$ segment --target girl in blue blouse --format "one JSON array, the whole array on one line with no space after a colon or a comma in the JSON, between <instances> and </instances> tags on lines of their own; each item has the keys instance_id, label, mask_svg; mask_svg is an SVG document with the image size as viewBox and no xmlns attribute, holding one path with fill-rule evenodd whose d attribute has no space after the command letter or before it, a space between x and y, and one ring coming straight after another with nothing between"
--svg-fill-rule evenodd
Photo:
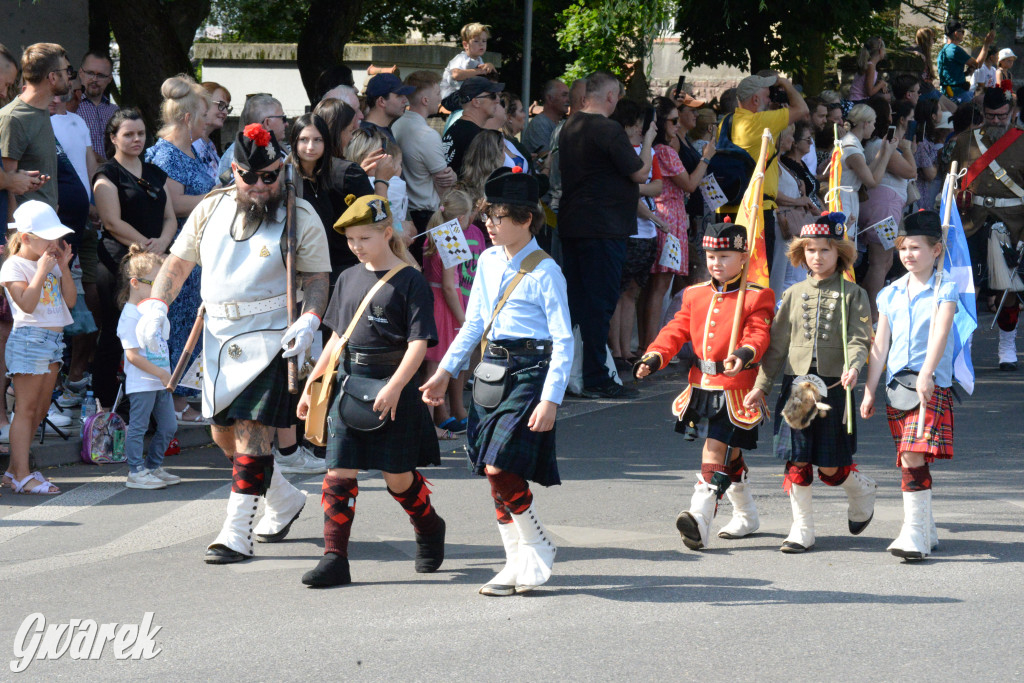
<instances>
[{"instance_id":1,"label":"girl in blue blouse","mask_svg":"<svg viewBox=\"0 0 1024 683\"><path fill-rule=\"evenodd\" d=\"M931 479L929 464L936 459L951 459L953 455L952 381L954 348L949 335L956 310L958 291L949 274L940 270L943 250L941 221L936 212L923 210L905 217L896 244L900 258L909 273L881 290L877 298L879 317L860 414L866 419L874 415L874 395L883 370L887 373L886 413L897 451L897 465L901 467L905 518L900 534L888 549L893 555L909 560L923 560L938 544L931 506ZM923 429L918 436L919 406L924 403Z\"/></svg>"}]
</instances>

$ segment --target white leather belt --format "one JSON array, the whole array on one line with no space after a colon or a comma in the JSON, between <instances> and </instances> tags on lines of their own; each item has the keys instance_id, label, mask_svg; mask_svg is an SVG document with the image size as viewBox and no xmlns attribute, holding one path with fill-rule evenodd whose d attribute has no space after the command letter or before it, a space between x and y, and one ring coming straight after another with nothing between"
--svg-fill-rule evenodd
<instances>
[{"instance_id":1,"label":"white leather belt","mask_svg":"<svg viewBox=\"0 0 1024 683\"><path fill-rule=\"evenodd\" d=\"M281 309L287 307L287 295L281 295L270 298L248 302L205 303L206 313L214 317L236 320L249 316Z\"/></svg>"},{"instance_id":2,"label":"white leather belt","mask_svg":"<svg viewBox=\"0 0 1024 683\"><path fill-rule=\"evenodd\" d=\"M1016 207L1024 205L1024 199L1015 197L1013 198L1001 198L985 197L974 195L972 198L972 204L975 206L982 206L990 208L999 208Z\"/></svg>"}]
</instances>

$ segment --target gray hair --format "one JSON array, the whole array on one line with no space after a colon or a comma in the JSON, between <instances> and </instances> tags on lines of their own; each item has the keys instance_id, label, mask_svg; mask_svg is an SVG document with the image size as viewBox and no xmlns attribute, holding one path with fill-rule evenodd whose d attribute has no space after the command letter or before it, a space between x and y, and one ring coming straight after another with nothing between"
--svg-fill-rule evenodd
<instances>
[{"instance_id":1,"label":"gray hair","mask_svg":"<svg viewBox=\"0 0 1024 683\"><path fill-rule=\"evenodd\" d=\"M359 100L358 93L355 88L341 83L325 93L322 99L325 100L331 98L339 99L358 111L359 107Z\"/></svg>"},{"instance_id":2,"label":"gray hair","mask_svg":"<svg viewBox=\"0 0 1024 683\"><path fill-rule=\"evenodd\" d=\"M246 101L240 114L239 125L241 129L252 123L260 123L268 116L272 115L276 108L281 106L281 102L267 93L250 96Z\"/></svg>"}]
</instances>

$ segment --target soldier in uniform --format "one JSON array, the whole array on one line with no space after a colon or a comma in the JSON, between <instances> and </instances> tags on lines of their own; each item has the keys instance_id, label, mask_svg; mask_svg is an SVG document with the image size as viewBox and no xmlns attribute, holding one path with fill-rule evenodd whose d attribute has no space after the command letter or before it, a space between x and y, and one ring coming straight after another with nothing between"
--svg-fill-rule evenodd
<instances>
[{"instance_id":1,"label":"soldier in uniform","mask_svg":"<svg viewBox=\"0 0 1024 683\"><path fill-rule=\"evenodd\" d=\"M195 265L202 265L201 293L205 307L203 397L203 416L213 419L213 440L233 458L233 482L223 529L207 550L205 562L224 565L253 557L253 534L262 542L282 541L305 503L307 495L290 484L274 465L271 446L275 429L291 426L299 398L288 393L286 357L303 355L310 346L327 305L330 266L325 231L316 211L306 201L296 198L296 269L303 294L301 317L289 328L286 292L286 212L283 202L283 153L273 133L253 123L236 137L232 167L235 185L205 197L188 218L154 282L150 299L140 302L139 342L150 349L169 333L166 311ZM265 496L265 515L254 528L253 523L260 495Z\"/></svg>"},{"instance_id":2,"label":"soldier in uniform","mask_svg":"<svg viewBox=\"0 0 1024 683\"><path fill-rule=\"evenodd\" d=\"M1011 107L1002 89L988 89L985 94L983 105L984 124L982 128L965 131L955 138L952 160L957 161L961 169L969 169L962 185L964 191L958 198L975 273L979 273L979 266L987 261L989 274L988 287L996 292L997 300L1004 288L1010 288L1012 280L998 243L1007 244L1013 251L1024 237L1024 130L1010 126ZM1010 293L997 319L1000 330L998 349L1000 370L1007 371L1017 370L1016 330L1020 307L1018 298ZM989 149L999 153L987 163L982 158ZM1005 228L1005 233L998 229L990 234L990 223L1001 223Z\"/></svg>"},{"instance_id":3,"label":"soldier in uniform","mask_svg":"<svg viewBox=\"0 0 1024 683\"><path fill-rule=\"evenodd\" d=\"M635 367L635 375L641 379L668 364L686 342L692 342L696 359L689 373L687 387L673 402L673 412L679 419L675 430L688 436L699 427L699 433L706 434L701 467L689 508L677 515L676 526L687 548L695 550L708 545L711 522L722 494L719 485L711 485L716 472L724 472L732 483L725 490L733 506L733 518L718 534L720 538L730 539L743 537L759 529L759 517L748 486L742 451L757 448L757 426L763 421L764 409L763 402L751 408L743 406L743 398L754 386L758 363L768 347L775 300L772 290L748 284L744 297L737 348L730 353L728 348L739 294L742 268L748 257L746 228L727 220L707 227L702 242L712 280L688 288L684 293L680 311L662 330Z\"/></svg>"}]
</instances>

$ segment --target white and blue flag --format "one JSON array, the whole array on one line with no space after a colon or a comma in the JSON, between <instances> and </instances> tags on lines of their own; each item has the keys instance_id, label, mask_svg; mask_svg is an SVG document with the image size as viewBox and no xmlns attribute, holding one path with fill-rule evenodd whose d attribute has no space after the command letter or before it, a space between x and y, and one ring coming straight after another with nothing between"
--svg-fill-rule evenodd
<instances>
[{"instance_id":1,"label":"white and blue flag","mask_svg":"<svg viewBox=\"0 0 1024 683\"><path fill-rule=\"evenodd\" d=\"M975 375L971 358L971 338L977 326L976 294L970 257L965 234L960 215L954 202L950 209L950 222L945 253L944 267L956 284L959 295L959 299L951 331L954 347L953 371L955 380L961 385L968 394L973 394ZM940 216L945 216L946 202L951 201L953 193L948 191L951 176L947 175L942 194Z\"/></svg>"}]
</instances>

